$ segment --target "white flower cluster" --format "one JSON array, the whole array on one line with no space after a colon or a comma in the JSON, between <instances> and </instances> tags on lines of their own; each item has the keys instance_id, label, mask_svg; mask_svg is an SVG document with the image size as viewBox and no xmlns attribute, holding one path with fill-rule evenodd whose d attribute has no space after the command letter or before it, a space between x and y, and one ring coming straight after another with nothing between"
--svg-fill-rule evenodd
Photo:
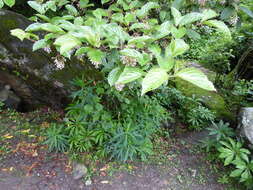
<instances>
[{"instance_id":1,"label":"white flower cluster","mask_svg":"<svg viewBox=\"0 0 253 190\"><path fill-rule=\"evenodd\" d=\"M65 58L61 56L56 56L58 57L54 57L54 62L57 70L61 70L65 67L65 63L66 59Z\"/></svg>"},{"instance_id":2,"label":"white flower cluster","mask_svg":"<svg viewBox=\"0 0 253 190\"><path fill-rule=\"evenodd\" d=\"M125 84L115 84L115 86L116 90L121 91L122 91L125 86Z\"/></svg>"},{"instance_id":3,"label":"white flower cluster","mask_svg":"<svg viewBox=\"0 0 253 190\"><path fill-rule=\"evenodd\" d=\"M48 53L51 53L51 49L48 45L47 47L43 48L44 51Z\"/></svg>"},{"instance_id":4,"label":"white flower cluster","mask_svg":"<svg viewBox=\"0 0 253 190\"><path fill-rule=\"evenodd\" d=\"M229 21L230 24L232 25L236 25L236 23L237 23L239 18L238 17L236 14L234 17L233 15Z\"/></svg>"},{"instance_id":5,"label":"white flower cluster","mask_svg":"<svg viewBox=\"0 0 253 190\"><path fill-rule=\"evenodd\" d=\"M101 65L101 62L96 62L95 60L95 62L91 60L90 59L91 63L96 67L94 68L99 68L99 65Z\"/></svg>"},{"instance_id":6,"label":"white flower cluster","mask_svg":"<svg viewBox=\"0 0 253 190\"><path fill-rule=\"evenodd\" d=\"M121 56L121 60L124 65L129 66L135 67L137 63L137 60L134 58L126 56Z\"/></svg>"}]
</instances>

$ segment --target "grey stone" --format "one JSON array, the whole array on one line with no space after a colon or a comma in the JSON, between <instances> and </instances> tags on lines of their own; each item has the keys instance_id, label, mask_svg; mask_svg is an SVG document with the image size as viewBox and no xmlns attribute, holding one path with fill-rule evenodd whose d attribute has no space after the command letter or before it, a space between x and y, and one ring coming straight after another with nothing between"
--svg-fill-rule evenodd
<instances>
[{"instance_id":1,"label":"grey stone","mask_svg":"<svg viewBox=\"0 0 253 190\"><path fill-rule=\"evenodd\" d=\"M104 76L87 60L79 60L75 58L67 59L64 61L65 67L62 69L57 69L55 61L56 53L53 49L50 53L44 49L32 52L33 42L27 40L21 41L17 38L11 35L10 31L17 28L24 29L32 23L26 17L11 11L0 9L0 83L6 84L10 85L13 91L17 96L21 98L22 102L27 108L29 110L38 108L38 107L46 105L55 108L63 108L70 101L69 94L74 90L72 85L69 82L75 78L84 76L84 80L103 80ZM37 34L43 36L41 32Z\"/></svg>"},{"instance_id":2,"label":"grey stone","mask_svg":"<svg viewBox=\"0 0 253 190\"><path fill-rule=\"evenodd\" d=\"M241 110L239 114L239 121L238 128L240 132L240 135L244 137L252 144L253 144L253 107L243 107L245 108L241 108Z\"/></svg>"},{"instance_id":3,"label":"grey stone","mask_svg":"<svg viewBox=\"0 0 253 190\"><path fill-rule=\"evenodd\" d=\"M72 174L74 179L77 180L81 179L83 177L87 174L88 169L87 168L84 164L78 163L74 163L73 172Z\"/></svg>"}]
</instances>

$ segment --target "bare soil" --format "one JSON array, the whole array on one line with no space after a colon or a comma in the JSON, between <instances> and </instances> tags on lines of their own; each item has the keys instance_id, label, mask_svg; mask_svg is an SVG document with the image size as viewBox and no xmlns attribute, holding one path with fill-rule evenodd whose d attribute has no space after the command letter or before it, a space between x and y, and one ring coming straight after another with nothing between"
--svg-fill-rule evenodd
<instances>
[{"instance_id":1,"label":"bare soil","mask_svg":"<svg viewBox=\"0 0 253 190\"><path fill-rule=\"evenodd\" d=\"M186 133L176 134L167 139L160 137L155 144L155 154L146 162L136 162L120 163L109 161L103 161L97 160L95 166L87 165L89 169L88 177L78 180L73 180L72 169L72 165L67 155L58 153L48 153L46 147L40 143L36 143L38 137L33 140L27 141L20 135L8 139L9 143L8 146L12 148L8 153L2 154L0 148L0 190L239 190L231 183L224 185L216 181L224 175L222 167L219 163L211 163L207 160L207 156L197 145L199 140L206 136L205 132ZM22 121L17 124L13 118L7 122L0 116L0 131L2 136L8 134L8 130L16 129L15 126L22 125ZM2 143L0 138L0 146L7 146ZM46 125L41 122L40 126ZM89 178L91 183L89 184Z\"/></svg>"}]
</instances>

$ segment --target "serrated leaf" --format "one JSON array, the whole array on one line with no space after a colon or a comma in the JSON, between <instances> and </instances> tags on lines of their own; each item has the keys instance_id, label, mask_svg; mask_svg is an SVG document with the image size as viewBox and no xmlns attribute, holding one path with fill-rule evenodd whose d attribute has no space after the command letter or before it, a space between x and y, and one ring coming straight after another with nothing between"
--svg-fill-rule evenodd
<instances>
[{"instance_id":1,"label":"serrated leaf","mask_svg":"<svg viewBox=\"0 0 253 190\"><path fill-rule=\"evenodd\" d=\"M81 26L77 29L79 29L77 32L73 33L73 35L79 38L84 38L92 45L96 47L100 47L100 37L98 33L92 28L88 26Z\"/></svg>"},{"instance_id":2,"label":"serrated leaf","mask_svg":"<svg viewBox=\"0 0 253 190\"><path fill-rule=\"evenodd\" d=\"M123 55L135 58L139 59L137 58L142 58L142 54L138 51L134 49L126 48L122 50L119 52Z\"/></svg>"},{"instance_id":3,"label":"serrated leaf","mask_svg":"<svg viewBox=\"0 0 253 190\"><path fill-rule=\"evenodd\" d=\"M111 19L120 23L124 23L124 15L121 13L114 13L111 18Z\"/></svg>"},{"instance_id":4,"label":"serrated leaf","mask_svg":"<svg viewBox=\"0 0 253 190\"><path fill-rule=\"evenodd\" d=\"M202 15L201 13L193 12L188 14L187 14L183 16L180 20L179 25L182 26L189 24L190 24L197 21L202 19Z\"/></svg>"},{"instance_id":5,"label":"serrated leaf","mask_svg":"<svg viewBox=\"0 0 253 190\"><path fill-rule=\"evenodd\" d=\"M30 35L21 29L14 29L10 31L12 36L14 36L18 38L22 41L26 38L29 39Z\"/></svg>"},{"instance_id":6,"label":"serrated leaf","mask_svg":"<svg viewBox=\"0 0 253 190\"><path fill-rule=\"evenodd\" d=\"M105 57L105 53L98 49L90 48L88 48L87 55L90 60L95 63L102 63L103 58Z\"/></svg>"},{"instance_id":7,"label":"serrated leaf","mask_svg":"<svg viewBox=\"0 0 253 190\"><path fill-rule=\"evenodd\" d=\"M128 44L140 44L140 43L145 45L145 42L150 41L152 38L149 36L142 35L144 36L135 37L131 38L128 42Z\"/></svg>"},{"instance_id":8,"label":"serrated leaf","mask_svg":"<svg viewBox=\"0 0 253 190\"><path fill-rule=\"evenodd\" d=\"M230 39L231 39L231 33L228 27L224 22L216 20L210 20L206 21L203 23L209 26L217 28L217 30L221 32L227 37Z\"/></svg>"},{"instance_id":9,"label":"serrated leaf","mask_svg":"<svg viewBox=\"0 0 253 190\"><path fill-rule=\"evenodd\" d=\"M161 6L156 2L150 2L146 3L144 6L143 5L141 9L136 12L137 17L142 18L148 15L149 11L152 9L158 8Z\"/></svg>"},{"instance_id":10,"label":"serrated leaf","mask_svg":"<svg viewBox=\"0 0 253 190\"><path fill-rule=\"evenodd\" d=\"M201 39L201 35L195 31L191 29L188 29L187 32L188 37L195 40Z\"/></svg>"},{"instance_id":11,"label":"serrated leaf","mask_svg":"<svg viewBox=\"0 0 253 190\"><path fill-rule=\"evenodd\" d=\"M172 41L169 47L170 47L170 50L174 58L175 57L179 55L183 55L182 54L189 49L189 45L185 43L185 41L181 39L176 39Z\"/></svg>"},{"instance_id":12,"label":"serrated leaf","mask_svg":"<svg viewBox=\"0 0 253 190\"><path fill-rule=\"evenodd\" d=\"M171 6L171 11L172 15L174 18L175 25L178 26L180 22L181 18L182 20L182 15L181 14L176 8L172 7Z\"/></svg>"},{"instance_id":13,"label":"serrated leaf","mask_svg":"<svg viewBox=\"0 0 253 190\"><path fill-rule=\"evenodd\" d=\"M117 67L113 69L109 74L107 78L109 85L112 86L115 84L119 77L122 72L122 69L119 67Z\"/></svg>"},{"instance_id":14,"label":"serrated leaf","mask_svg":"<svg viewBox=\"0 0 253 190\"><path fill-rule=\"evenodd\" d=\"M81 45L81 43L78 39L73 36L69 34L64 34L66 35L63 35L57 38L54 43L55 45L60 46L60 53L62 54L69 51L75 47Z\"/></svg>"},{"instance_id":15,"label":"serrated leaf","mask_svg":"<svg viewBox=\"0 0 253 190\"><path fill-rule=\"evenodd\" d=\"M125 17L124 18L125 21L128 26L129 24L136 21L136 17L135 14L131 13L126 13Z\"/></svg>"},{"instance_id":16,"label":"serrated leaf","mask_svg":"<svg viewBox=\"0 0 253 190\"><path fill-rule=\"evenodd\" d=\"M48 45L48 42L44 39L43 39L36 41L33 45L33 51L35 51L39 49L44 48Z\"/></svg>"},{"instance_id":17,"label":"serrated leaf","mask_svg":"<svg viewBox=\"0 0 253 190\"><path fill-rule=\"evenodd\" d=\"M141 23L133 23L135 24L131 25L130 30L143 29L147 28L147 24Z\"/></svg>"},{"instance_id":18,"label":"serrated leaf","mask_svg":"<svg viewBox=\"0 0 253 190\"><path fill-rule=\"evenodd\" d=\"M146 93L159 87L168 80L169 76L165 70L161 68L153 68L148 72L142 82L142 90L141 94L144 95Z\"/></svg>"},{"instance_id":19,"label":"serrated leaf","mask_svg":"<svg viewBox=\"0 0 253 190\"><path fill-rule=\"evenodd\" d=\"M6 5L10 7L11 7L15 5L15 0L3 0Z\"/></svg>"},{"instance_id":20,"label":"serrated leaf","mask_svg":"<svg viewBox=\"0 0 253 190\"><path fill-rule=\"evenodd\" d=\"M178 30L177 28L173 26L171 29L171 32L174 38L178 38L178 39L183 37L186 33L187 32L186 28L182 27L181 26Z\"/></svg>"},{"instance_id":21,"label":"serrated leaf","mask_svg":"<svg viewBox=\"0 0 253 190\"><path fill-rule=\"evenodd\" d=\"M26 2L28 3L30 7L31 7L35 10L41 14L45 14L45 12L46 12L44 7L39 3L35 1L30 1Z\"/></svg>"},{"instance_id":22,"label":"serrated leaf","mask_svg":"<svg viewBox=\"0 0 253 190\"><path fill-rule=\"evenodd\" d=\"M171 33L171 28L173 27L173 23L172 25L171 21L167 21L163 23L162 23L157 30L155 36L154 34L155 39L160 39L165 37Z\"/></svg>"},{"instance_id":23,"label":"serrated leaf","mask_svg":"<svg viewBox=\"0 0 253 190\"><path fill-rule=\"evenodd\" d=\"M219 15L213 10L209 9L205 9L202 14L202 20L201 21L203 22L207 20L211 19Z\"/></svg>"},{"instance_id":24,"label":"serrated leaf","mask_svg":"<svg viewBox=\"0 0 253 190\"><path fill-rule=\"evenodd\" d=\"M143 76L143 71L140 69L133 67L125 67L125 68L121 74L120 75L116 83L121 84L125 84L136 80Z\"/></svg>"},{"instance_id":25,"label":"serrated leaf","mask_svg":"<svg viewBox=\"0 0 253 190\"><path fill-rule=\"evenodd\" d=\"M213 84L207 77L203 72L195 68L187 68L183 69L177 73L176 74L175 76L191 83L199 87L209 91L216 91L216 90Z\"/></svg>"},{"instance_id":26,"label":"serrated leaf","mask_svg":"<svg viewBox=\"0 0 253 190\"><path fill-rule=\"evenodd\" d=\"M73 6L68 4L68 5L65 6L66 10L67 9L69 14L75 16L79 15L78 14L78 13L77 9Z\"/></svg>"}]
</instances>

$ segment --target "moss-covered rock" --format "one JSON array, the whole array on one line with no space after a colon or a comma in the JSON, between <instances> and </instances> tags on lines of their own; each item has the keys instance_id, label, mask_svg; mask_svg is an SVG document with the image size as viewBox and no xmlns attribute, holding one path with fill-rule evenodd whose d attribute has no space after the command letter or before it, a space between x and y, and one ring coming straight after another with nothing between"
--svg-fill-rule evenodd
<instances>
[{"instance_id":1,"label":"moss-covered rock","mask_svg":"<svg viewBox=\"0 0 253 190\"><path fill-rule=\"evenodd\" d=\"M216 114L217 118L233 121L237 120L236 119L235 115L230 111L228 107L227 107L223 97L219 94L216 92L207 91L196 86L188 82L183 80L178 79L175 81L176 85L177 89L178 89L183 92L183 94L190 97L194 95L196 97L202 99L203 103L211 110Z\"/></svg>"}]
</instances>

